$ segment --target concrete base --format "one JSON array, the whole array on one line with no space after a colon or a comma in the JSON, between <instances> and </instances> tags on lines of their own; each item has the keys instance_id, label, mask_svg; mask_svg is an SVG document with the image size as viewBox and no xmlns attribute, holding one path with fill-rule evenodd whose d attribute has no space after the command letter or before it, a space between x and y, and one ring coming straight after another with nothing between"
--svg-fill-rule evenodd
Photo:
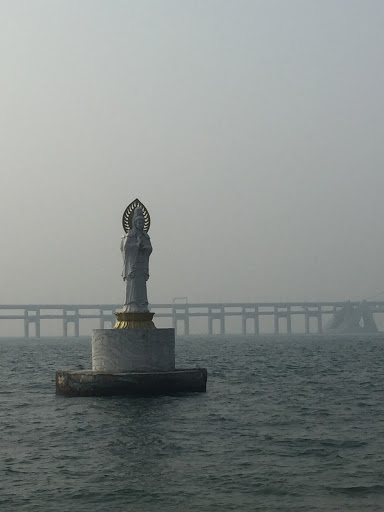
<instances>
[{"instance_id":1,"label":"concrete base","mask_svg":"<svg viewBox=\"0 0 384 512\"><path fill-rule=\"evenodd\" d=\"M68 397L81 396L102 396L125 395L149 395L172 394L183 392L206 392L207 372L206 368L198 368L194 369L182 369L165 372L134 372L120 373L98 372L90 370L72 371L56 371L56 394Z\"/></svg>"},{"instance_id":2,"label":"concrete base","mask_svg":"<svg viewBox=\"0 0 384 512\"><path fill-rule=\"evenodd\" d=\"M92 339L92 370L97 372L123 373L128 372L146 372L171 371L175 370L175 333L173 328L162 329L140 328L134 328L130 329L94 329Z\"/></svg>"}]
</instances>

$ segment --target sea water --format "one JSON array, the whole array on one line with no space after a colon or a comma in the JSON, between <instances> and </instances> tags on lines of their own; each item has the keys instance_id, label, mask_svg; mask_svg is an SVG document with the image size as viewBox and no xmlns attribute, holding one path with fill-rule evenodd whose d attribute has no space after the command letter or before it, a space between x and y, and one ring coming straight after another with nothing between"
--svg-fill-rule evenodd
<instances>
[{"instance_id":1,"label":"sea water","mask_svg":"<svg viewBox=\"0 0 384 512\"><path fill-rule=\"evenodd\" d=\"M384 337L274 337L208 336L177 338L177 367L205 366L208 370L207 393L160 397L64 398L55 396L55 370L60 369L85 369L91 367L91 342L83 339L0 340L0 510L33 512L120 511L264 511L383 511L384 505Z\"/></svg>"}]
</instances>

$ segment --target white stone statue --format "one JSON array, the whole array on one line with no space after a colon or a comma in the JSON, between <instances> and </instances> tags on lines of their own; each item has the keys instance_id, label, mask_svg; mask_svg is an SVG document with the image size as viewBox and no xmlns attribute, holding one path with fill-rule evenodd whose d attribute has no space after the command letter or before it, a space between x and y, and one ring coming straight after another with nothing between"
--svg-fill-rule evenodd
<instances>
[{"instance_id":1,"label":"white stone statue","mask_svg":"<svg viewBox=\"0 0 384 512\"><path fill-rule=\"evenodd\" d=\"M121 249L123 260L123 270L122 275L126 285L126 292L123 310L125 312L144 312L148 311L148 307L147 288L146 283L149 277L149 258L152 251L152 247L149 235L144 229L145 221L142 208L137 206L134 211L131 229L123 237L121 243Z\"/></svg>"}]
</instances>

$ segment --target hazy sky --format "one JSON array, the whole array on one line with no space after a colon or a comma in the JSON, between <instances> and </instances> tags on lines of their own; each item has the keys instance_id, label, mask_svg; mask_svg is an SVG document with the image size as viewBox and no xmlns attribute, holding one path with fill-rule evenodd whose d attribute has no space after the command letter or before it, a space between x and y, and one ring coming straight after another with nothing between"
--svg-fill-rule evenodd
<instances>
[{"instance_id":1,"label":"hazy sky","mask_svg":"<svg viewBox=\"0 0 384 512\"><path fill-rule=\"evenodd\" d=\"M170 303L173 297L188 296L189 301L345 300L366 298L384 290L384 181L383 104L384 2L380 0L24 0L0 0L1 93L0 98L0 206L1 212L0 303L120 303L123 298L120 246L122 212L138 196L150 210L153 251L150 262L149 301Z\"/></svg>"}]
</instances>

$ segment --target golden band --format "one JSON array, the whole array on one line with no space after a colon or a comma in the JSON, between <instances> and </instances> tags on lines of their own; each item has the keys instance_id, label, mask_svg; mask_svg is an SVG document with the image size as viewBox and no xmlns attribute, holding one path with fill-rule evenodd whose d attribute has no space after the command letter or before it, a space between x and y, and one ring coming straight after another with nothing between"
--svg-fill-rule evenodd
<instances>
[{"instance_id":1,"label":"golden band","mask_svg":"<svg viewBox=\"0 0 384 512\"><path fill-rule=\"evenodd\" d=\"M114 329L120 329L143 328L156 328L152 320L155 313L149 312L114 312L117 320Z\"/></svg>"}]
</instances>

